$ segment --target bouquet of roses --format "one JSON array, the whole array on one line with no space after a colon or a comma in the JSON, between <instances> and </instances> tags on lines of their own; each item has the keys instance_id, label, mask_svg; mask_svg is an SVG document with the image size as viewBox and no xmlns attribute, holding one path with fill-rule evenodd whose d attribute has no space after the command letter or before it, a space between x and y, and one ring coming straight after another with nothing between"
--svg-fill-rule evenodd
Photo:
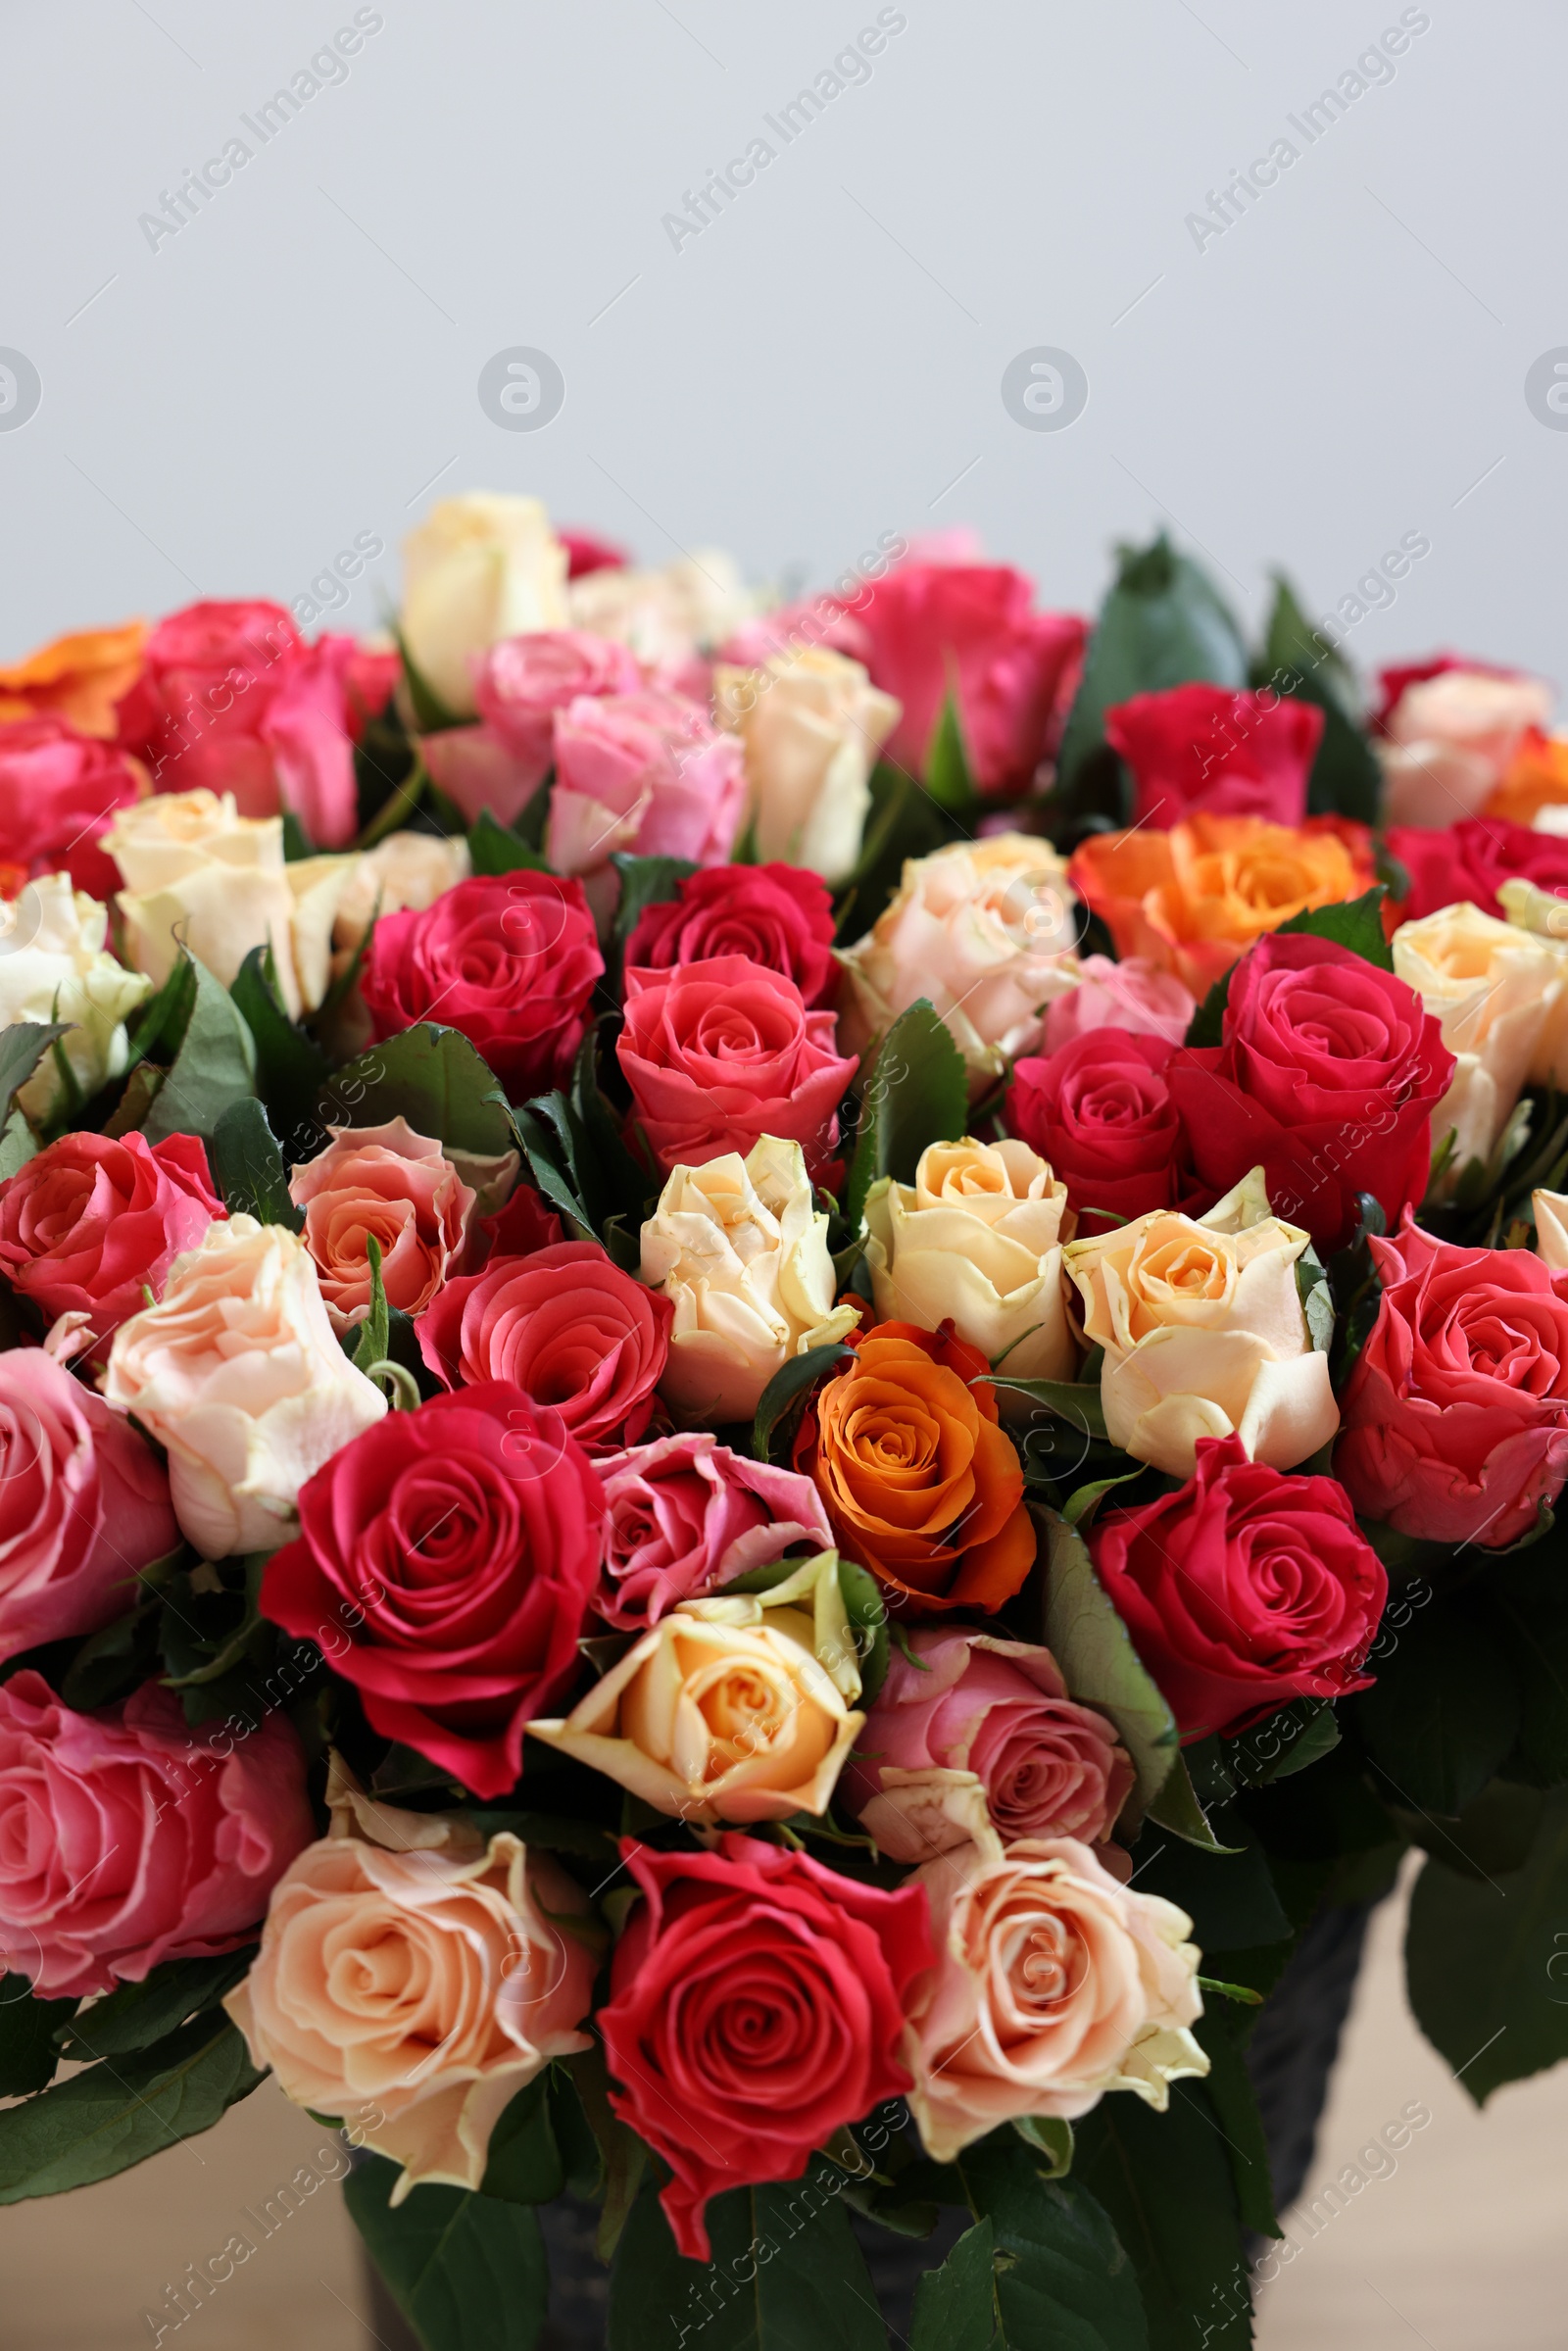
<instances>
[{"instance_id":1,"label":"bouquet of roses","mask_svg":"<svg viewBox=\"0 0 1568 2351\"><path fill-rule=\"evenodd\" d=\"M1246 2049L1258 2013L1315 1916L1378 1898L1419 1846L1407 1963L1415 2014L1477 2098L1568 2053L1568 1594L1552 1514L1568 1464L1568 766L1538 680L1449 658L1387 674L1376 713L1284 585L1257 653L1196 567L1163 543L1126 556L1096 623L1037 611L1029 581L954 544L887 541L813 601L767 611L717 555L643 572L516 497L453 499L411 537L396 648L301 634L279 606L203 603L142 627L62 639L0 676L0 2202L96 2181L211 2126L267 2074L356 2149L349 2208L426 2351L532 2344L549 2293L537 2210L567 2194L595 2206L612 2346L884 2344L861 2244L935 2237L913 2306L912 2351L1066 2341L1115 2351L1250 2339L1248 2269L1279 2225ZM146 2314L156 2343L217 2290L211 2264Z\"/></svg>"}]
</instances>

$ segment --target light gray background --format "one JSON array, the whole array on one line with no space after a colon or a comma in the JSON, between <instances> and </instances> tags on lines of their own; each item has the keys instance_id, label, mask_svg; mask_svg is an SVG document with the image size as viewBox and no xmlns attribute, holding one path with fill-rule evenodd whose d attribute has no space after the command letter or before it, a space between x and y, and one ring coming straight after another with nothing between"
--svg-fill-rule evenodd
<instances>
[{"instance_id":1,"label":"light gray background","mask_svg":"<svg viewBox=\"0 0 1568 2351\"><path fill-rule=\"evenodd\" d=\"M1167 520L1251 613L1279 561L1320 612L1407 530L1426 533L1433 552L1347 644L1363 666L1441 643L1560 673L1568 437L1526 409L1526 367L1568 336L1561 190L1568 13L1544 0L1430 0L1431 29L1233 227L1199 251L1184 219L1400 16L1398 1L906 0L907 30L705 231L674 251L661 220L875 17L875 1L383 0L384 28L181 232L151 251L137 220L353 16L338 0L60 0L0 10L0 344L24 351L43 378L38 414L0 437L0 660L64 629L170 609L197 594L294 597L361 530L388 542L333 624L370 627L397 591L396 542L434 496L473 486L541 492L557 519L603 528L655 562L701 543L728 544L754 575L816 584L887 531L974 521L992 552L1030 568L1047 603L1088 607L1102 589L1111 543ZM1039 343L1071 350L1090 376L1088 411L1065 432L1023 431L1001 404L1006 362ZM476 377L498 348L543 347L564 371L565 406L544 431L501 431L479 409Z\"/></svg>"}]
</instances>

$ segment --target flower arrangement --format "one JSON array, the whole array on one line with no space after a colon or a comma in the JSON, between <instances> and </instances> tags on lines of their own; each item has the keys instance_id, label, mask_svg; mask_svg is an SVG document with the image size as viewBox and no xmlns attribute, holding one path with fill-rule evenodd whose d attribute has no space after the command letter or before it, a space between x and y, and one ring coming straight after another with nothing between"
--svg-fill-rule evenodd
<instances>
[{"instance_id":1,"label":"flower arrangement","mask_svg":"<svg viewBox=\"0 0 1568 2351\"><path fill-rule=\"evenodd\" d=\"M1255 656L1205 578L1163 542L1127 556L1095 622L1041 611L1020 572L893 541L828 596L769 611L718 557L644 572L517 497L462 497L415 531L396 646L304 638L280 607L220 602L51 646L0 678L0 2202L91 2183L215 2124L268 2073L359 2152L346 2196L370 2252L426 2351L533 2342L548 2293L536 2210L566 2192L595 2206L614 2347L740 2340L831 2345L883 2342L858 2238L944 2235L915 2300L911 2344L1248 2342L1248 2243L1279 2233L1245 2053L1253 2018L1320 1906L1376 1899L1419 1847L1407 1964L1418 2021L1477 2097L1568 2054L1557 1920L1568 1915L1568 1597L1553 1512L1568 1475L1568 754L1539 681L1450 657L1387 675L1376 714L1284 587ZM197 2275L147 2317L156 2343L200 2305Z\"/></svg>"}]
</instances>

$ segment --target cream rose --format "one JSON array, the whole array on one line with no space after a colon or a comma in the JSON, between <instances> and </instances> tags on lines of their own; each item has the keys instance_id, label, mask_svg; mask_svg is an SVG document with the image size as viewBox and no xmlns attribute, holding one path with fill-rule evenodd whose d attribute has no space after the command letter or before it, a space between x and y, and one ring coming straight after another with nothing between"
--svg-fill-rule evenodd
<instances>
[{"instance_id":1,"label":"cream rose","mask_svg":"<svg viewBox=\"0 0 1568 2351\"><path fill-rule=\"evenodd\" d=\"M834 1268L827 1245L827 1217L816 1210L800 1145L763 1136L745 1157L727 1153L697 1167L674 1167L641 1235L641 1278L670 1298L676 1310L660 1394L681 1426L710 1427L751 1417L767 1383L789 1358L845 1339L858 1320L854 1307L835 1307Z\"/></svg>"},{"instance_id":2,"label":"cream rose","mask_svg":"<svg viewBox=\"0 0 1568 2351\"><path fill-rule=\"evenodd\" d=\"M1199 1439L1239 1434L1250 1457L1283 1470L1297 1466L1329 1441L1340 1425L1325 1354L1313 1348L1298 1288L1296 1266L1310 1241L1306 1232L1270 1215L1259 1168L1198 1221L1168 1210L1149 1213L1107 1235L1067 1245L1064 1270L1078 1288L1085 1337L1104 1349L1100 1394L1110 1442L1179 1479L1192 1474Z\"/></svg>"},{"instance_id":3,"label":"cream rose","mask_svg":"<svg viewBox=\"0 0 1568 2351\"><path fill-rule=\"evenodd\" d=\"M1046 840L1010 833L956 844L905 864L900 889L871 931L841 956L849 979L840 1025L841 1050L864 1054L902 1010L923 996L947 1022L968 1065L971 1096L984 1092L1010 1060L1039 1044L1044 1007L1077 983L1075 898L1066 881L1066 865Z\"/></svg>"},{"instance_id":4,"label":"cream rose","mask_svg":"<svg viewBox=\"0 0 1568 2351\"><path fill-rule=\"evenodd\" d=\"M556 1922L589 1918L588 1897L557 1863L504 1832L485 1840L461 1817L410 1813L338 1791L331 1834L303 1852L273 1887L257 1959L223 2004L244 2034L254 2064L271 2069L295 2104L353 2122L368 2147L404 2167L390 2198L395 2205L421 2182L479 2188L493 2129L508 2102L551 2061L591 2046L578 2025L590 2010L596 1960L589 1944Z\"/></svg>"},{"instance_id":5,"label":"cream rose","mask_svg":"<svg viewBox=\"0 0 1568 2351\"><path fill-rule=\"evenodd\" d=\"M1548 1023L1554 1030L1568 967L1556 947L1467 903L1458 903L1396 929L1391 947L1396 973L1421 995L1425 1008L1442 1022L1442 1041L1457 1060L1452 1082L1431 1115L1434 1146L1452 1133L1455 1139L1446 1177L1450 1187L1470 1160L1487 1161L1515 1109L1522 1089L1537 1060Z\"/></svg>"},{"instance_id":6,"label":"cream rose","mask_svg":"<svg viewBox=\"0 0 1568 2351\"><path fill-rule=\"evenodd\" d=\"M79 1093L88 1098L124 1070L129 1053L124 1020L151 992L149 980L125 968L106 950L107 908L86 894L74 892L70 875L62 871L27 883L12 902L0 904L0 1025L72 1023L59 1045ZM62 1106L68 1090L55 1054L49 1052L18 1094L20 1105L36 1124L46 1124Z\"/></svg>"},{"instance_id":7,"label":"cream rose","mask_svg":"<svg viewBox=\"0 0 1568 2351\"><path fill-rule=\"evenodd\" d=\"M1408 686L1388 717L1386 738L1377 743L1385 780L1385 822L1441 829L1477 812L1503 776L1527 729L1545 727L1554 698L1551 688L1536 678L1454 668Z\"/></svg>"},{"instance_id":8,"label":"cream rose","mask_svg":"<svg viewBox=\"0 0 1568 2351\"><path fill-rule=\"evenodd\" d=\"M759 857L809 869L834 884L848 875L857 861L870 802L869 775L883 745L901 715L901 703L872 686L862 664L823 646L774 657L761 668L715 667L713 689L718 724L742 738Z\"/></svg>"},{"instance_id":9,"label":"cream rose","mask_svg":"<svg viewBox=\"0 0 1568 2351\"><path fill-rule=\"evenodd\" d=\"M332 933L334 948L353 950L363 938L377 907L383 915L405 910L422 911L453 887L469 876L471 867L467 842L462 838L447 839L411 831L395 831L353 859L336 902Z\"/></svg>"},{"instance_id":10,"label":"cream rose","mask_svg":"<svg viewBox=\"0 0 1568 2351\"><path fill-rule=\"evenodd\" d=\"M470 718L476 710L474 672L480 657L494 644L510 636L566 625L567 550L553 534L544 504L536 498L500 493L470 493L440 501L403 543L404 600L400 625L403 644L416 669L452 714Z\"/></svg>"},{"instance_id":11,"label":"cream rose","mask_svg":"<svg viewBox=\"0 0 1568 2351\"><path fill-rule=\"evenodd\" d=\"M1533 1195L1533 1211L1536 1229L1536 1252L1552 1271L1568 1271L1568 1196L1538 1189Z\"/></svg>"},{"instance_id":12,"label":"cream rose","mask_svg":"<svg viewBox=\"0 0 1568 2351\"><path fill-rule=\"evenodd\" d=\"M338 902L356 860L345 855L285 861L282 817L248 818L238 815L233 795L200 790L178 795L158 795L118 812L103 841L126 884L116 899L124 922L127 950L136 967L160 986L175 963L178 940L227 987L252 950L270 944L283 1005L292 1019L318 1006L329 983L332 932Z\"/></svg>"},{"instance_id":13,"label":"cream rose","mask_svg":"<svg viewBox=\"0 0 1568 2351\"><path fill-rule=\"evenodd\" d=\"M907 2098L928 2155L944 2163L1003 2123L1031 2116L1072 2119L1089 2111L1108 2089L1129 2089L1162 2112L1173 2081L1207 2074L1209 2060L1190 2030L1202 2011L1191 1920L1171 1903L1118 1884L1086 1844L1067 1837L1026 1840L1005 1847L991 1834L970 1846L944 1853L913 1874L928 1893L938 1962L916 1991L904 2050L916 2082Z\"/></svg>"},{"instance_id":14,"label":"cream rose","mask_svg":"<svg viewBox=\"0 0 1568 2351\"><path fill-rule=\"evenodd\" d=\"M693 555L657 569L606 566L572 581L566 592L570 626L625 644L659 682L680 685L680 673L701 649L720 644L748 617L754 604L733 558L720 549L698 548Z\"/></svg>"},{"instance_id":15,"label":"cream rose","mask_svg":"<svg viewBox=\"0 0 1568 2351\"><path fill-rule=\"evenodd\" d=\"M934 1330L951 1318L958 1337L1018 1378L1071 1379L1077 1360L1062 1288L1062 1243L1074 1230L1065 1186L1027 1145L1012 1139L991 1145L968 1138L928 1147L920 1157L912 1187L887 1178L874 1185L866 1200L867 1257L878 1317Z\"/></svg>"},{"instance_id":16,"label":"cream rose","mask_svg":"<svg viewBox=\"0 0 1568 2351\"><path fill-rule=\"evenodd\" d=\"M209 1558L271 1549L293 1532L299 1489L331 1455L386 1412L386 1400L376 1386L351 1364L336 1340L308 1249L291 1232L240 1213L212 1224L199 1247L174 1258L160 1300L122 1323L115 1333L102 1388L109 1403L135 1416L168 1450L172 1499L183 1534Z\"/></svg>"},{"instance_id":17,"label":"cream rose","mask_svg":"<svg viewBox=\"0 0 1568 2351\"><path fill-rule=\"evenodd\" d=\"M769 1592L681 1601L563 1719L533 1720L528 1733L609 1777L662 1812L701 1826L784 1819L800 1811L823 1814L865 1716L851 1707L861 1687L855 1646L842 1599L836 1551L814 1556Z\"/></svg>"}]
</instances>

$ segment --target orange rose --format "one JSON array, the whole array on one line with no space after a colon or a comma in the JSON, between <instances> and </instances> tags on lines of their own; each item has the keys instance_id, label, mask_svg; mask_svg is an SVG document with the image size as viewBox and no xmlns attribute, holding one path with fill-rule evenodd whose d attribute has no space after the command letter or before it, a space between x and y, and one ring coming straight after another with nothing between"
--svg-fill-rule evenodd
<instances>
[{"instance_id":1,"label":"orange rose","mask_svg":"<svg viewBox=\"0 0 1568 2351\"><path fill-rule=\"evenodd\" d=\"M1109 928L1120 957L1143 956L1180 977L1200 999L1253 942L1298 913L1360 895L1374 882L1369 832L1362 826L1335 816L1310 819L1298 829L1280 826L1255 817L1199 813L1166 832L1148 829L1091 837L1077 850L1068 871L1071 885Z\"/></svg>"},{"instance_id":2,"label":"orange rose","mask_svg":"<svg viewBox=\"0 0 1568 2351\"><path fill-rule=\"evenodd\" d=\"M1494 786L1482 810L1484 816L1532 826L1542 807L1568 805L1568 738L1547 735L1533 727L1526 733L1500 782Z\"/></svg>"},{"instance_id":3,"label":"orange rose","mask_svg":"<svg viewBox=\"0 0 1568 2351\"><path fill-rule=\"evenodd\" d=\"M899 1322L886 1322L858 1340L855 1357L824 1385L802 1424L795 1447L795 1466L814 1478L841 1551L870 1570L915 1615L959 1607L994 1610L1021 1587L1034 1561L1037 1540L1023 1500L1023 1479L1017 1450L1001 1426L986 1357L974 1347Z\"/></svg>"},{"instance_id":4,"label":"orange rose","mask_svg":"<svg viewBox=\"0 0 1568 2351\"><path fill-rule=\"evenodd\" d=\"M63 717L84 734L111 739L117 732L116 703L128 691L140 670L142 650L148 633L146 623L136 620L118 627L63 635L10 667L0 667L0 723L48 713Z\"/></svg>"}]
</instances>

